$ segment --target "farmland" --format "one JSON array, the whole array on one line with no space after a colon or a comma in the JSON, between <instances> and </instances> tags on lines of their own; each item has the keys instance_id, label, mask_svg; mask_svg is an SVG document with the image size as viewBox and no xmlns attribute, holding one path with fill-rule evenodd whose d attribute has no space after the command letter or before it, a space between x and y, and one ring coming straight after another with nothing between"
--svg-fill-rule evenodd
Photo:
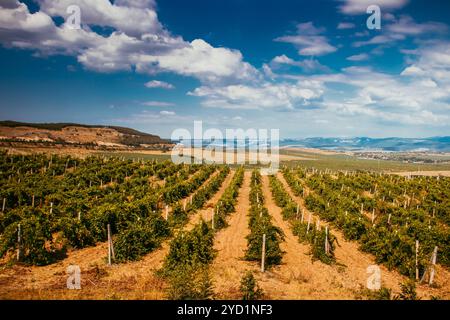
<instances>
[{"instance_id":1,"label":"farmland","mask_svg":"<svg viewBox=\"0 0 450 320\"><path fill-rule=\"evenodd\" d=\"M370 171L319 169L292 163L271 176L263 176L257 169L201 164L175 164L162 158L138 159L120 154L96 155L77 158L71 156L38 154L16 155L0 153L0 205L0 299L200 299L256 297L270 299L351 299L412 298L404 293L414 290L421 299L450 299L450 177L409 177ZM368 267L374 265L381 269L381 290L367 290ZM78 266L81 273L81 290L68 290L67 283L69 266ZM260 290L247 285L254 282ZM431 260L436 251L435 265Z\"/></svg>"}]
</instances>

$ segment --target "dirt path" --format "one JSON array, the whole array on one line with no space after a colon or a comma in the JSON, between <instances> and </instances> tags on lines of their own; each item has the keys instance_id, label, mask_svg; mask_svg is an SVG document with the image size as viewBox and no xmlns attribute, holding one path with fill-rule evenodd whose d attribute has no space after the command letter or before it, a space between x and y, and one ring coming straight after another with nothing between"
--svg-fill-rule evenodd
<instances>
[{"instance_id":1,"label":"dirt path","mask_svg":"<svg viewBox=\"0 0 450 320\"><path fill-rule=\"evenodd\" d=\"M164 299L164 284L159 278L155 276L154 272L162 267L164 259L170 249L170 239L162 243L160 248L146 255L139 261L107 266L107 243L100 243L95 246L69 252L67 258L51 265L39 267L34 266L30 267L17 265L10 268L0 269L0 299ZM230 173L217 193L206 203L204 208L190 216L190 220L184 229L188 230L194 226L196 221L200 220L200 215L204 215L213 207L220 197L231 179L232 173ZM66 284L68 276L66 270L69 265L79 265L81 272L81 284L82 290L68 290Z\"/></svg>"},{"instance_id":2,"label":"dirt path","mask_svg":"<svg viewBox=\"0 0 450 320\"><path fill-rule=\"evenodd\" d=\"M334 227L330 227L331 233L337 237L338 244L335 249L335 255L338 264L342 264L344 267L340 268L336 266L339 270L340 274L340 284L345 287L354 288L365 286L368 278L367 267L371 265L376 265L375 259L372 255L360 251L358 243L353 241L346 241L341 231ZM442 298L450 296L450 277L448 271L438 266L438 272L439 276L435 279L442 284L442 288L430 288L424 285L417 288L417 292L426 299L433 295L438 296ZM395 294L400 291L399 283L407 281L406 278L395 271L391 271L379 264L381 271L382 285L392 289ZM306 209L305 203L301 197L295 196L282 174L278 172L277 177L281 182L286 190L294 201L299 204L305 213L305 217L309 216L310 211ZM313 217L316 219L319 217L312 212ZM328 225L325 221L321 220L321 224Z\"/></svg>"},{"instance_id":3,"label":"dirt path","mask_svg":"<svg viewBox=\"0 0 450 320\"><path fill-rule=\"evenodd\" d=\"M235 173L232 169L225 179L220 188L212 198L205 204L203 208L199 210L192 216L187 224L184 229L189 231L190 230L203 219L203 220L207 221L211 220L212 214L212 210L214 210L215 206L230 183Z\"/></svg>"},{"instance_id":4,"label":"dirt path","mask_svg":"<svg viewBox=\"0 0 450 320\"><path fill-rule=\"evenodd\" d=\"M282 264L273 268L261 278L261 285L266 293L272 298L279 299L353 299L355 294L355 289L360 289L353 285L350 287L345 285L342 280L341 270L335 267L324 264L318 261L312 262L309 252L309 245L305 244L299 243L297 237L293 235L289 223L282 218L281 209L277 206L272 198L268 176L263 176L262 183L262 188L265 199L265 204L273 218L273 224L281 228L285 234L285 241L280 244L281 249L286 253L283 256Z\"/></svg>"},{"instance_id":5,"label":"dirt path","mask_svg":"<svg viewBox=\"0 0 450 320\"><path fill-rule=\"evenodd\" d=\"M229 226L221 230L216 234L214 246L218 253L210 269L212 274L214 285L214 289L216 297L222 299L240 299L239 286L242 275L248 270L257 270L257 266L253 263L248 262L243 260L247 246L247 241L245 237L249 234L247 217L250 207L249 199L251 172L247 170L244 175L244 179L237 200L236 212L231 214L228 220Z\"/></svg>"}]
</instances>

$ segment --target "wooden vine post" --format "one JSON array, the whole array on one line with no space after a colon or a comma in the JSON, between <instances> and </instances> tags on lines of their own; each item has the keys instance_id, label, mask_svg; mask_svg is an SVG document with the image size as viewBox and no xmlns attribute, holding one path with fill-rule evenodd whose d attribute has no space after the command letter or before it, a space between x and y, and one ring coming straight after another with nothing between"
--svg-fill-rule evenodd
<instances>
[{"instance_id":1,"label":"wooden vine post","mask_svg":"<svg viewBox=\"0 0 450 320\"><path fill-rule=\"evenodd\" d=\"M215 228L214 221L215 215L215 211L213 207L212 212L212 230L216 229Z\"/></svg>"},{"instance_id":2,"label":"wooden vine post","mask_svg":"<svg viewBox=\"0 0 450 320\"><path fill-rule=\"evenodd\" d=\"M325 229L325 253L328 255L330 253L330 249L328 239L328 226L326 226Z\"/></svg>"},{"instance_id":3,"label":"wooden vine post","mask_svg":"<svg viewBox=\"0 0 450 320\"><path fill-rule=\"evenodd\" d=\"M306 234L308 234L310 226L311 220L311 211L309 214L307 227Z\"/></svg>"},{"instance_id":4,"label":"wooden vine post","mask_svg":"<svg viewBox=\"0 0 450 320\"><path fill-rule=\"evenodd\" d=\"M167 204L165 207L165 219L167 222L168 219L169 209Z\"/></svg>"},{"instance_id":5,"label":"wooden vine post","mask_svg":"<svg viewBox=\"0 0 450 320\"><path fill-rule=\"evenodd\" d=\"M262 250L261 263L261 272L265 273L265 259L266 243L266 234L263 234Z\"/></svg>"},{"instance_id":6,"label":"wooden vine post","mask_svg":"<svg viewBox=\"0 0 450 320\"><path fill-rule=\"evenodd\" d=\"M435 263L436 265L438 247L436 245L435 247L432 254L429 265L425 271L420 281L421 284L425 279L427 274L429 275L428 284L431 285L433 284L435 273Z\"/></svg>"},{"instance_id":7,"label":"wooden vine post","mask_svg":"<svg viewBox=\"0 0 450 320\"><path fill-rule=\"evenodd\" d=\"M435 248L434 248L431 260L431 265L429 281L429 285L432 285L434 280L435 272L435 266L437 258L437 252L438 248L436 245Z\"/></svg>"},{"instance_id":8,"label":"wooden vine post","mask_svg":"<svg viewBox=\"0 0 450 320\"><path fill-rule=\"evenodd\" d=\"M5 211L6 205L6 198L3 198L2 211L3 213Z\"/></svg>"},{"instance_id":9,"label":"wooden vine post","mask_svg":"<svg viewBox=\"0 0 450 320\"><path fill-rule=\"evenodd\" d=\"M420 280L419 279L419 275L418 260L419 241L417 240L416 239L415 246L415 271L416 281Z\"/></svg>"},{"instance_id":10,"label":"wooden vine post","mask_svg":"<svg viewBox=\"0 0 450 320\"><path fill-rule=\"evenodd\" d=\"M110 224L107 225L108 241L108 265L110 265L112 264L112 260L115 260L115 256L112 239L111 229Z\"/></svg>"},{"instance_id":11,"label":"wooden vine post","mask_svg":"<svg viewBox=\"0 0 450 320\"><path fill-rule=\"evenodd\" d=\"M18 244L17 257L17 261L20 261L21 257L21 236L22 238L21 229L21 225L19 222L18 227Z\"/></svg>"}]
</instances>

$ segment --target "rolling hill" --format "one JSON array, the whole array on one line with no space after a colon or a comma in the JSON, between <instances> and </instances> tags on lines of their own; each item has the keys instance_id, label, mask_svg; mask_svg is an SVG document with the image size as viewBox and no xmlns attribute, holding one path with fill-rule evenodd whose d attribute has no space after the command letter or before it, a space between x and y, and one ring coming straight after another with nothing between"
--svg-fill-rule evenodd
<instances>
[{"instance_id":1,"label":"rolling hill","mask_svg":"<svg viewBox=\"0 0 450 320\"><path fill-rule=\"evenodd\" d=\"M28 123L12 121L0 121L0 140L31 142L64 143L69 144L80 144L119 147L143 147L151 145L166 144L171 144L168 140L161 139L159 136L141 132L130 128L115 126L89 125L70 123Z\"/></svg>"}]
</instances>

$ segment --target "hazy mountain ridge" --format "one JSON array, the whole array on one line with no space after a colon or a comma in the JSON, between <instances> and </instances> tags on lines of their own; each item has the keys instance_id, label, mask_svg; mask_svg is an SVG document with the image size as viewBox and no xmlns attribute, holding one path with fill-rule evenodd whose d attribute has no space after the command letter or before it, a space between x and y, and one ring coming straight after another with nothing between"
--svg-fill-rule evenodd
<instances>
[{"instance_id":1,"label":"hazy mountain ridge","mask_svg":"<svg viewBox=\"0 0 450 320\"><path fill-rule=\"evenodd\" d=\"M415 138L400 138L396 137L380 138L359 137L349 138L328 138L316 137L301 139L284 139L280 142L280 146L295 146L313 148L335 150L360 151L366 150L389 151L421 151L444 152L450 152L450 136L443 136L441 137Z\"/></svg>"}]
</instances>

